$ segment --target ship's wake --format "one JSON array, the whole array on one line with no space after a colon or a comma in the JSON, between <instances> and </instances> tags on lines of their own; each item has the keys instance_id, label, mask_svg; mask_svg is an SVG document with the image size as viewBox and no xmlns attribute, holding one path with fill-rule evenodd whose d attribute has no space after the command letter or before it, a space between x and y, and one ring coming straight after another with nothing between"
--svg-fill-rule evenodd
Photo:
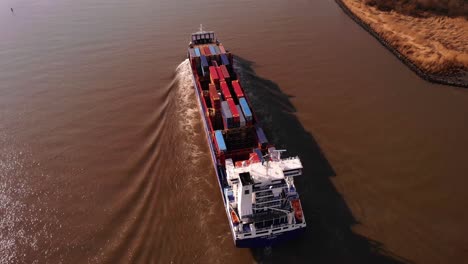
<instances>
[{"instance_id":1,"label":"ship's wake","mask_svg":"<svg viewBox=\"0 0 468 264\"><path fill-rule=\"evenodd\" d=\"M122 179L128 187L123 191L115 205L114 217L112 226L119 226L119 234L106 233L101 235L114 238L102 255L111 257L105 260L111 262L126 259L136 262L148 262L157 258L161 262L183 262L187 259L191 259L195 262L220 262L222 258L213 260L211 256L219 256L221 249L218 237L220 227L224 237L229 237L227 225L219 227L219 223L225 221L225 217L218 186L207 144L192 79L189 60L185 60L177 66L169 84L159 90L164 100L150 117L144 130L145 140L130 165L132 169L129 179ZM91 262L101 262L105 259L97 257ZM132 216L131 219L122 219L121 216ZM172 256L164 251L169 249L173 252Z\"/></svg>"}]
</instances>

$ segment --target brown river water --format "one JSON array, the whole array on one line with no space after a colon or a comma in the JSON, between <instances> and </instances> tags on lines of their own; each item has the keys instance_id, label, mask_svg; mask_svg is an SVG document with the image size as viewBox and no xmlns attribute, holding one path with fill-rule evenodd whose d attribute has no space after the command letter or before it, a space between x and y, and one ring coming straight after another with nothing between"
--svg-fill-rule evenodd
<instances>
[{"instance_id":1,"label":"brown river water","mask_svg":"<svg viewBox=\"0 0 468 264\"><path fill-rule=\"evenodd\" d=\"M0 5L0 263L391 263L462 263L468 261L468 114L468 90L429 83L419 78L342 12L332 0L302 1L267 0L251 1L88 0L78 1L1 0ZM301 194L308 230L302 238L278 247L252 250L234 248L207 147L185 56L190 33L197 30L200 24L218 33L218 38L238 57L236 61L247 91L271 141L302 158L305 175L295 181Z\"/></svg>"}]
</instances>

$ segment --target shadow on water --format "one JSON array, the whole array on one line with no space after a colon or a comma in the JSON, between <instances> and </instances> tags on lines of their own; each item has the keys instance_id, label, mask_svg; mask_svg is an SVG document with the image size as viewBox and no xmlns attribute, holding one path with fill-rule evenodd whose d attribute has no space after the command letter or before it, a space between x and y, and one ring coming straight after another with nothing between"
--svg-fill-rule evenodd
<instances>
[{"instance_id":1,"label":"shadow on water","mask_svg":"<svg viewBox=\"0 0 468 264\"><path fill-rule=\"evenodd\" d=\"M345 201L333 185L331 178L336 176L335 172L312 135L306 131L295 115L296 109L289 100L290 96L283 93L277 84L271 81L257 76L253 68L253 62L240 58L236 58L236 70L241 76L245 89L270 140L278 148L286 148L288 156L299 155L303 164L305 175L295 179L300 194L303 207L308 226L304 235L298 239L276 247L250 250L254 259L260 263L404 263L411 262L385 250L382 244L354 233L351 228L358 223L353 216Z\"/></svg>"}]
</instances>

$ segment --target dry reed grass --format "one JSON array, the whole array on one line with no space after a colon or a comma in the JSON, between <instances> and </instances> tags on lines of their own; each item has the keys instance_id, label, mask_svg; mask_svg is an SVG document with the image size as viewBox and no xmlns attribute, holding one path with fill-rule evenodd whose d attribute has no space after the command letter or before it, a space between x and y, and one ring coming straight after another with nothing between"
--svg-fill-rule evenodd
<instances>
[{"instance_id":1,"label":"dry reed grass","mask_svg":"<svg viewBox=\"0 0 468 264\"><path fill-rule=\"evenodd\" d=\"M456 2L461 0L447 1L433 1L441 5L424 6L419 3L430 3L431 1L411 0L394 1L386 0L342 0L354 14L370 26L383 38L401 53L423 70L429 73L449 75L457 73L461 71L468 72L468 17L456 15L465 12L467 7L454 11L448 3L445 8L442 2ZM447 15L440 15L445 11ZM405 3L409 5L401 7Z\"/></svg>"}]
</instances>

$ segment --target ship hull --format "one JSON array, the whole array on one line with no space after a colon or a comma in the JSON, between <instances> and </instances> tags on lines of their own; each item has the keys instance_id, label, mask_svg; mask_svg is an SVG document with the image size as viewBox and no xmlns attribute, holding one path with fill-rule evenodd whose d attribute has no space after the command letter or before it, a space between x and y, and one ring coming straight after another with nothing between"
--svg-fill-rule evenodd
<instances>
[{"instance_id":1,"label":"ship hull","mask_svg":"<svg viewBox=\"0 0 468 264\"><path fill-rule=\"evenodd\" d=\"M250 248L269 247L280 244L287 241L297 238L305 232L305 228L301 228L294 230L276 234L274 235L268 236L243 239L234 240L236 246L240 248Z\"/></svg>"}]
</instances>

